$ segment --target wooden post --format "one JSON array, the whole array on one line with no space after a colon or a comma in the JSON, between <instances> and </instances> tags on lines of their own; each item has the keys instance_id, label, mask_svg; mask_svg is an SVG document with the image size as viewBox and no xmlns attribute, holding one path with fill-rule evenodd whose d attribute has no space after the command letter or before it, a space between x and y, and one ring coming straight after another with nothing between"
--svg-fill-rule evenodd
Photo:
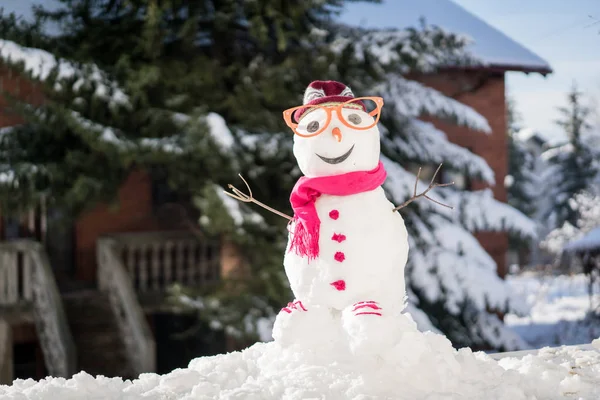
<instances>
[{"instance_id":1,"label":"wooden post","mask_svg":"<svg viewBox=\"0 0 600 400\"><path fill-rule=\"evenodd\" d=\"M247 277L249 272L239 248L230 240L223 235L221 239L220 256L220 276L224 279L238 279Z\"/></svg>"},{"instance_id":2,"label":"wooden post","mask_svg":"<svg viewBox=\"0 0 600 400\"><path fill-rule=\"evenodd\" d=\"M11 328L9 324L4 320L0 318L0 385L11 385L13 380L13 344Z\"/></svg>"}]
</instances>

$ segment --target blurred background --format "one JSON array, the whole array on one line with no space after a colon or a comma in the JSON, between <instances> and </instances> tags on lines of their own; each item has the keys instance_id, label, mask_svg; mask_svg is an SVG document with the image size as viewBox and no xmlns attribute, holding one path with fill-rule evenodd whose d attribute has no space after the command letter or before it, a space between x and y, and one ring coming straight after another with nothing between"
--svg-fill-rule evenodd
<instances>
[{"instance_id":1,"label":"blurred background","mask_svg":"<svg viewBox=\"0 0 600 400\"><path fill-rule=\"evenodd\" d=\"M289 192L300 175L292 153L293 133L284 125L282 110L301 104L304 90L312 80L337 80L349 85L357 96L381 96L386 100L380 122L382 158L389 175L384 188L395 205L411 197L418 168L424 189L440 163L444 164L435 180L456 185L434 191L432 198L454 206L454 211L420 200L401 210L411 237L407 272L408 311L421 329L445 334L455 346L494 352L586 343L600 336L599 258L600 254L600 120L597 112L600 10L595 2L528 1L420 0L355 1L333 0L283 1L269 0L1 0L0 23L0 385L22 377L69 376L78 371L131 378L148 371L163 373L186 366L191 359L238 349L270 338L272 323L280 308L293 299L281 264L287 239L286 220L257 207L237 202L222 193L229 183L243 189L238 172L248 180L255 198L289 215Z\"/></svg>"}]
</instances>

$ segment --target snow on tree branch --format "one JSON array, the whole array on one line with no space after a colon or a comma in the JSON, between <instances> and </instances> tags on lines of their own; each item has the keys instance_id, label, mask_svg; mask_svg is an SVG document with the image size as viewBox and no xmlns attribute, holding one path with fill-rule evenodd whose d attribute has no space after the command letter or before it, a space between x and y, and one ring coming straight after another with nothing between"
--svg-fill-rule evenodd
<instances>
[{"instance_id":1,"label":"snow on tree branch","mask_svg":"<svg viewBox=\"0 0 600 400\"><path fill-rule=\"evenodd\" d=\"M410 160L421 160L426 163L437 164L442 163L457 170L464 170L469 176L478 176L487 183L494 184L494 173L483 158L471 152L467 149L448 141L445 133L438 129L431 123L421 121L417 119L410 119L404 123L403 136L390 135L390 132L383 131L383 136L382 140L386 142L398 151L405 157Z\"/></svg>"},{"instance_id":2,"label":"snow on tree branch","mask_svg":"<svg viewBox=\"0 0 600 400\"><path fill-rule=\"evenodd\" d=\"M73 120L84 127L88 130L96 133L96 139L102 142L112 144L119 150L127 151L131 150L137 146L143 149L149 149L168 153L181 154L185 151L180 143L181 138L180 135L173 135L168 137L158 138L136 138L136 140L129 139L117 129L99 124L86 119L76 112L72 112Z\"/></svg>"},{"instance_id":3,"label":"snow on tree branch","mask_svg":"<svg viewBox=\"0 0 600 400\"><path fill-rule=\"evenodd\" d=\"M460 125L465 126L477 131L481 131L487 133L491 133L491 129L486 119L470 107L418 82L405 79L397 74L388 74L384 82L375 86L374 91L384 98L387 103L391 103L393 109L397 114L408 117L418 117L424 114L433 116L440 118L447 119Z\"/></svg>"},{"instance_id":4,"label":"snow on tree branch","mask_svg":"<svg viewBox=\"0 0 600 400\"><path fill-rule=\"evenodd\" d=\"M208 126L209 132L217 145L223 150L230 150L233 146L235 142L234 137L225 120L222 116L214 112L210 112L200 117L200 121L204 123ZM179 124L182 130L186 129L185 125L192 122L192 118L190 115L179 113L173 114L173 119Z\"/></svg>"},{"instance_id":5,"label":"snow on tree branch","mask_svg":"<svg viewBox=\"0 0 600 400\"><path fill-rule=\"evenodd\" d=\"M394 66L396 72L405 73L414 70L423 72L435 70L441 65L455 65L475 62L465 50L465 46L472 41L466 36L447 32L440 27L423 24L419 29L411 28L400 30L394 29L380 30L370 30L352 27L340 27L338 36L330 48L336 53L341 53L351 47L355 60L364 61L368 58L375 58L383 67Z\"/></svg>"},{"instance_id":6,"label":"snow on tree branch","mask_svg":"<svg viewBox=\"0 0 600 400\"><path fill-rule=\"evenodd\" d=\"M455 200L457 203L457 207L461 210L459 219L465 228L472 232L481 231L504 231L520 235L525 238L532 239L537 237L537 226L534 221L519 211L505 203L499 201L494 198L490 189L475 191L467 191L456 195ZM455 197L450 194L450 198Z\"/></svg>"},{"instance_id":7,"label":"snow on tree branch","mask_svg":"<svg viewBox=\"0 0 600 400\"><path fill-rule=\"evenodd\" d=\"M434 234L436 242L426 247L412 248L411 253L411 265L415 266L409 269L412 285L417 287L428 300L433 302L443 295L447 309L452 313L457 314L461 312L461 308L468 298L480 311L488 308L505 311L507 306L512 311L519 314L526 313L527 309L524 303L513 296L509 288L496 273L496 264L470 232L452 222L436 216L431 219L435 225Z\"/></svg>"},{"instance_id":8,"label":"snow on tree branch","mask_svg":"<svg viewBox=\"0 0 600 400\"><path fill-rule=\"evenodd\" d=\"M61 82L72 79L77 78L73 85L73 90L78 90L88 82L91 82L96 85L95 95L114 103L125 106L129 104L128 96L113 82L109 80L105 72L101 70L94 64L79 66L72 62L58 59L50 53L40 49L29 48L21 46L13 42L0 39L0 59L5 63L9 65L20 66L34 79L44 82L55 74L55 90L61 90L62 86Z\"/></svg>"}]
</instances>

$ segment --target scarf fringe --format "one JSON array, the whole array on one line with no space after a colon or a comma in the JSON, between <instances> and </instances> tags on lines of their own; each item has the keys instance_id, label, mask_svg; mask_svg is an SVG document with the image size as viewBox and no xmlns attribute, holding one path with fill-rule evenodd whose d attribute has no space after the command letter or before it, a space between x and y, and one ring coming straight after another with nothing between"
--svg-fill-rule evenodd
<instances>
[{"instance_id":1,"label":"scarf fringe","mask_svg":"<svg viewBox=\"0 0 600 400\"><path fill-rule=\"evenodd\" d=\"M294 251L298 255L302 257L306 257L310 260L317 258L319 254L319 245L318 241L320 230L319 224L314 224L314 229L308 230L302 222L296 216L294 219L295 227L290 246L290 251Z\"/></svg>"}]
</instances>

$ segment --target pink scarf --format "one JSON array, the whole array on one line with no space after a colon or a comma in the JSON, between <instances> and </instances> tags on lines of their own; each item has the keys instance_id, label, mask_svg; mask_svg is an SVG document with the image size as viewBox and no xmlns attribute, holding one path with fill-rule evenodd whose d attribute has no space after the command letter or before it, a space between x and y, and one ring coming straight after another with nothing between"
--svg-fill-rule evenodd
<instances>
[{"instance_id":1,"label":"pink scarf","mask_svg":"<svg viewBox=\"0 0 600 400\"><path fill-rule=\"evenodd\" d=\"M294 250L299 256L306 256L310 259L316 258L319 254L319 242L320 220L317 214L315 204L317 198L323 194L338 196L345 196L373 190L382 185L386 178L386 172L383 165L380 161L378 166L370 171L361 171L351 172L339 175L312 178L301 177L296 184L290 197L290 201L294 212L295 227L289 251Z\"/></svg>"}]
</instances>

